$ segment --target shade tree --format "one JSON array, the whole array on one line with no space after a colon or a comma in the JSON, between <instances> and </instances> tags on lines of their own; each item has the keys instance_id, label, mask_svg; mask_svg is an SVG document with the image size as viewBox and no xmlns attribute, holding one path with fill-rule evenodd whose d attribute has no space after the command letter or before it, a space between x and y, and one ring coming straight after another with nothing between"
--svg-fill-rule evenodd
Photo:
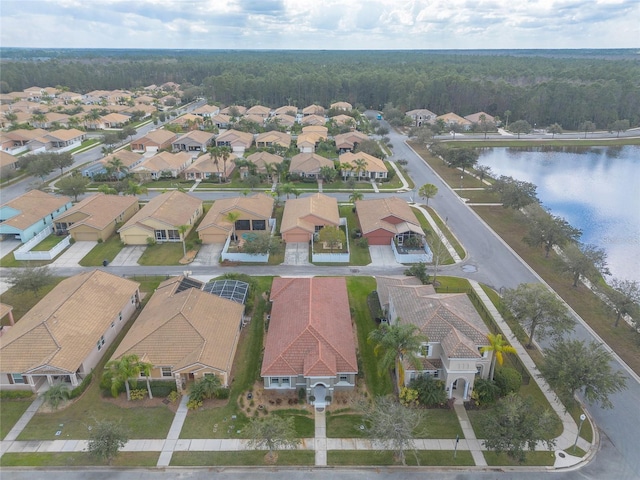
<instances>
[{"instance_id":1,"label":"shade tree","mask_svg":"<svg viewBox=\"0 0 640 480\"><path fill-rule=\"evenodd\" d=\"M572 241L577 241L582 233L579 229L572 227L564 218L554 215L539 208L534 207L531 212L528 218L529 224L529 230L523 240L530 246L535 247L543 246L545 253L545 258L548 258L551 251L554 247L562 247Z\"/></svg>"}]
</instances>

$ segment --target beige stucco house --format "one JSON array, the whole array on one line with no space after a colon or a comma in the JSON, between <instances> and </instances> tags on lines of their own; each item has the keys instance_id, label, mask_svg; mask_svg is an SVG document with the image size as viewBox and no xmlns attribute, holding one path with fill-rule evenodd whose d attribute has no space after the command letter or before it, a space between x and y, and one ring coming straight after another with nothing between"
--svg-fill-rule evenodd
<instances>
[{"instance_id":1,"label":"beige stucco house","mask_svg":"<svg viewBox=\"0 0 640 480\"><path fill-rule=\"evenodd\" d=\"M339 210L336 198L317 193L311 196L287 200L285 204L280 232L285 243L302 242L308 242L312 240L315 233L325 226L340 226Z\"/></svg>"}]
</instances>

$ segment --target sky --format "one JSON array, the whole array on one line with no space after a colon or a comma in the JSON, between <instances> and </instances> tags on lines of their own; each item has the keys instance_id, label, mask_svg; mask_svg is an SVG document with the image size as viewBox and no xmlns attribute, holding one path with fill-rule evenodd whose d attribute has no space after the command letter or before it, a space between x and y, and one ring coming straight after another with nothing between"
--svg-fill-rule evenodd
<instances>
[{"instance_id":1,"label":"sky","mask_svg":"<svg viewBox=\"0 0 640 480\"><path fill-rule=\"evenodd\" d=\"M0 0L0 47L82 48L258 49L365 50L394 49L495 49L640 48L640 0Z\"/></svg>"}]
</instances>

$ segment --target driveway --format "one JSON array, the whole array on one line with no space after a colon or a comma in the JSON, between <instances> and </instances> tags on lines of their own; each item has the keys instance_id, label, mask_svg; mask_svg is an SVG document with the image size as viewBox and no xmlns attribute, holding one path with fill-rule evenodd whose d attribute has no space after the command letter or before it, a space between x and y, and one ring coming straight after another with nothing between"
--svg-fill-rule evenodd
<instances>
[{"instance_id":1,"label":"driveway","mask_svg":"<svg viewBox=\"0 0 640 480\"><path fill-rule=\"evenodd\" d=\"M5 256L20 246L22 242L13 238L7 238L4 240L0 241L0 258Z\"/></svg>"},{"instance_id":2,"label":"driveway","mask_svg":"<svg viewBox=\"0 0 640 480\"><path fill-rule=\"evenodd\" d=\"M60 256L60 257L50 265L54 267L76 267L79 263L98 243L94 241L78 241L69 246Z\"/></svg>"},{"instance_id":3,"label":"driveway","mask_svg":"<svg viewBox=\"0 0 640 480\"><path fill-rule=\"evenodd\" d=\"M295 242L286 244L285 253L284 265L309 265L309 242Z\"/></svg>"},{"instance_id":4,"label":"driveway","mask_svg":"<svg viewBox=\"0 0 640 480\"><path fill-rule=\"evenodd\" d=\"M369 246L370 256L372 261L370 265L376 266L399 267L401 264L397 262L390 246L384 245L378 245L374 246Z\"/></svg>"},{"instance_id":5,"label":"driveway","mask_svg":"<svg viewBox=\"0 0 640 480\"><path fill-rule=\"evenodd\" d=\"M210 265L218 266L220 257L222 251L224 247L224 243L215 243L213 244L203 244L200 248L196 257L191 263L191 265L196 266L212 266Z\"/></svg>"},{"instance_id":6,"label":"driveway","mask_svg":"<svg viewBox=\"0 0 640 480\"><path fill-rule=\"evenodd\" d=\"M145 250L147 246L125 246L118 254L114 259L109 265L114 266L138 266L138 260Z\"/></svg>"}]
</instances>

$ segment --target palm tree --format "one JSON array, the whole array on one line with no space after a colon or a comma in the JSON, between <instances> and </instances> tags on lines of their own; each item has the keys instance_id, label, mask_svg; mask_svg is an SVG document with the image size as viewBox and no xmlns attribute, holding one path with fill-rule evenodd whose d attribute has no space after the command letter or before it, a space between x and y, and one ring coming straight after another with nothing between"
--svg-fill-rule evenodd
<instances>
[{"instance_id":1,"label":"palm tree","mask_svg":"<svg viewBox=\"0 0 640 480\"><path fill-rule=\"evenodd\" d=\"M342 172L343 181L345 180L347 176L350 176L347 174L352 172L354 168L350 163L346 162L340 164L339 167Z\"/></svg>"},{"instance_id":2,"label":"palm tree","mask_svg":"<svg viewBox=\"0 0 640 480\"><path fill-rule=\"evenodd\" d=\"M119 179L122 172L127 170L127 168L124 164L119 158L114 156L114 157L107 162L107 166L112 168L112 169L116 174L116 179Z\"/></svg>"},{"instance_id":3,"label":"palm tree","mask_svg":"<svg viewBox=\"0 0 640 480\"><path fill-rule=\"evenodd\" d=\"M222 177L220 173L219 162L219 161L221 154L220 147L214 146L207 148L207 150L217 170L219 181L219 183L222 183Z\"/></svg>"},{"instance_id":4,"label":"palm tree","mask_svg":"<svg viewBox=\"0 0 640 480\"><path fill-rule=\"evenodd\" d=\"M294 189L294 185L290 183L286 183L281 185L281 193L286 195L286 196L287 201L290 197L290 194L293 193Z\"/></svg>"},{"instance_id":5,"label":"palm tree","mask_svg":"<svg viewBox=\"0 0 640 480\"><path fill-rule=\"evenodd\" d=\"M349 196L349 200L350 202L355 204L355 202L363 199L364 197L363 193L354 191Z\"/></svg>"},{"instance_id":6,"label":"palm tree","mask_svg":"<svg viewBox=\"0 0 640 480\"><path fill-rule=\"evenodd\" d=\"M487 337L489 341L489 345L481 348L480 353L489 352L494 352L494 356L491 363L489 379L493 381L496 360L501 367L504 360L503 353L507 353L516 354L517 352L515 348L507 343L507 342L502 336L502 334L488 334Z\"/></svg>"},{"instance_id":7,"label":"palm tree","mask_svg":"<svg viewBox=\"0 0 640 480\"><path fill-rule=\"evenodd\" d=\"M134 388L138 385L136 380L140 373L150 371L151 365L140 361L137 355L133 354L131 355L126 355L117 360L112 360L107 363L105 369L107 370L106 375L111 379L111 392L114 397L117 397L120 387L124 384L128 401L130 398L130 383ZM150 385L148 388L150 394ZM149 377L147 374L147 382Z\"/></svg>"},{"instance_id":8,"label":"palm tree","mask_svg":"<svg viewBox=\"0 0 640 480\"><path fill-rule=\"evenodd\" d=\"M186 246L185 239L186 241L185 235L187 231L188 231L190 226L188 225L183 225L185 224L178 226L178 231L180 235L181 241L182 239L183 249L183 254L186 258Z\"/></svg>"},{"instance_id":9,"label":"palm tree","mask_svg":"<svg viewBox=\"0 0 640 480\"><path fill-rule=\"evenodd\" d=\"M365 172L367 168L367 161L362 158L358 158L354 160L354 170L358 176L358 180L361 180L362 172Z\"/></svg>"},{"instance_id":10,"label":"palm tree","mask_svg":"<svg viewBox=\"0 0 640 480\"><path fill-rule=\"evenodd\" d=\"M369 333L368 340L375 344L374 351L375 355L380 355L379 364L379 371L382 372L395 369L396 374L395 388L398 389L400 385L404 385L404 368L403 363L406 361L417 369L421 368L421 362L418 354L422 347L423 343L428 342L428 338L419 331L418 327L412 324L401 324L399 317L393 325L388 325L384 324Z\"/></svg>"},{"instance_id":11,"label":"palm tree","mask_svg":"<svg viewBox=\"0 0 640 480\"><path fill-rule=\"evenodd\" d=\"M232 236L231 234L232 241L235 237L235 223L240 217L240 213L234 211L230 211L224 216L225 220L231 223L232 229Z\"/></svg>"},{"instance_id":12,"label":"palm tree","mask_svg":"<svg viewBox=\"0 0 640 480\"><path fill-rule=\"evenodd\" d=\"M220 155L222 159L223 162L223 166L224 170L223 170L225 177L225 181L227 180L226 175L226 163L232 153L229 147L220 147Z\"/></svg>"},{"instance_id":13,"label":"palm tree","mask_svg":"<svg viewBox=\"0 0 640 480\"><path fill-rule=\"evenodd\" d=\"M125 194L130 195L136 196L138 195L145 194L149 191L148 190L147 188L132 180L129 180L126 187L124 192Z\"/></svg>"}]
</instances>

